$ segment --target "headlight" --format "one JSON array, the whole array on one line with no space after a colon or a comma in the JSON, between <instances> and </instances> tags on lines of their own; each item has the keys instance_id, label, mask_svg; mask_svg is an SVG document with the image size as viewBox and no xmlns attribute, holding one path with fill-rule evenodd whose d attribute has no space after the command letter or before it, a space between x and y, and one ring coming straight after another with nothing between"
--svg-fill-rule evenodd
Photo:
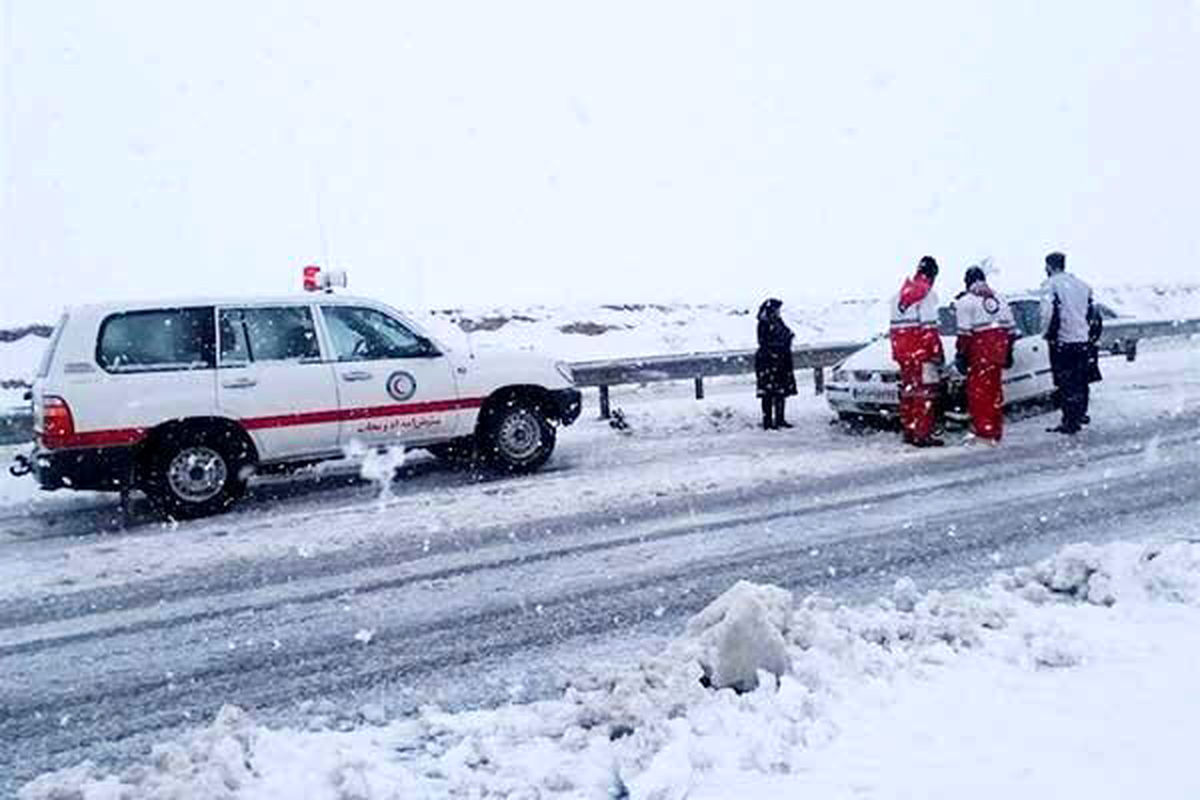
<instances>
[{"instance_id":1,"label":"headlight","mask_svg":"<svg viewBox=\"0 0 1200 800\"><path fill-rule=\"evenodd\" d=\"M832 374L832 381L836 383L845 383L848 379L848 373L844 370L835 370Z\"/></svg>"},{"instance_id":2,"label":"headlight","mask_svg":"<svg viewBox=\"0 0 1200 800\"><path fill-rule=\"evenodd\" d=\"M570 384L574 385L575 379L570 364L563 362L557 362L555 366L559 374Z\"/></svg>"}]
</instances>

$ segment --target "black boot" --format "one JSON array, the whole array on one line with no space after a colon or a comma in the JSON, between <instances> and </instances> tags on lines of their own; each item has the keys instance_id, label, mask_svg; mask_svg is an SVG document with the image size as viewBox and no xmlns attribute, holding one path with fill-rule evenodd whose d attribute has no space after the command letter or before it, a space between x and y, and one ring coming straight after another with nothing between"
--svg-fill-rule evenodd
<instances>
[{"instance_id":1,"label":"black boot","mask_svg":"<svg viewBox=\"0 0 1200 800\"><path fill-rule=\"evenodd\" d=\"M761 399L762 412L763 418L762 426L764 430L771 430L776 429L774 413L774 403L773 398L765 396Z\"/></svg>"},{"instance_id":2,"label":"black boot","mask_svg":"<svg viewBox=\"0 0 1200 800\"><path fill-rule=\"evenodd\" d=\"M794 426L787 422L785 418L785 411L786 397L780 396L775 399L774 405L775 425L777 429L790 429Z\"/></svg>"}]
</instances>

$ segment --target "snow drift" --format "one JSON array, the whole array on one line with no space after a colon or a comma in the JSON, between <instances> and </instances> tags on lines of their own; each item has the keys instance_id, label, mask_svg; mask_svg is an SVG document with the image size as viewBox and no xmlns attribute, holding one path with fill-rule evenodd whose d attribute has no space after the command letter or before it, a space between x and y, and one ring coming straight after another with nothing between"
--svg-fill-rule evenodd
<instances>
[{"instance_id":1,"label":"snow drift","mask_svg":"<svg viewBox=\"0 0 1200 800\"><path fill-rule=\"evenodd\" d=\"M384 723L381 714L348 709L343 714L361 723L355 731L287 731L261 727L239 709L223 708L211 725L155 750L145 762L114 776L87 764L40 777L22 789L22 800L137 798L381 798L448 797L681 798L710 791L712 796L750 796L743 781L756 776L784 795L787 781L810 780L811 756L884 721L897 698L957 677L968 682L975 697L994 697L993 706L1020 715L1022 696L1013 689L1045 674L1084 677L1090 666L1117 658L1113 644L1176 642L1189 648L1184 664L1192 664L1200 612L1200 543L1175 541L1149 544L1075 545L1034 566L998 576L980 590L919 593L911 581L898 581L892 595L867 606L847 607L813 595L793 606L790 592L741 582L692 619L683 635L659 654L629 668L581 674L559 699L454 715L427 707L411 718ZM1079 716L1078 736L1113 737L1085 720L1095 703L1080 703L1069 712ZM1155 696L1166 707L1200 702L1168 687ZM1187 735L1183 730L1131 732L1129 738L1150 742ZM1186 762L1178 775L1157 775L1160 784L1183 790ZM882 710L870 723L860 712L873 703ZM921 743L887 742L902 755ZM1055 775L1064 787L1072 776Z\"/></svg>"}]
</instances>

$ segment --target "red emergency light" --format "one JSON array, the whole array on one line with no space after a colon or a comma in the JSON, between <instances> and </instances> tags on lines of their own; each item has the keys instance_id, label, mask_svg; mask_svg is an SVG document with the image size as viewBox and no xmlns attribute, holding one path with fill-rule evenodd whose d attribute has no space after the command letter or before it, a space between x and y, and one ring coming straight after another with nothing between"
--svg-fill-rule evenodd
<instances>
[{"instance_id":1,"label":"red emergency light","mask_svg":"<svg viewBox=\"0 0 1200 800\"><path fill-rule=\"evenodd\" d=\"M335 288L345 288L349 284L345 270L337 270L323 271L321 267L314 265L308 265L303 268L303 287L305 291L312 292L322 291L331 294Z\"/></svg>"},{"instance_id":2,"label":"red emergency light","mask_svg":"<svg viewBox=\"0 0 1200 800\"><path fill-rule=\"evenodd\" d=\"M321 267L314 265L308 265L303 268L303 290L310 292L320 291L322 288L320 279L321 271Z\"/></svg>"}]
</instances>

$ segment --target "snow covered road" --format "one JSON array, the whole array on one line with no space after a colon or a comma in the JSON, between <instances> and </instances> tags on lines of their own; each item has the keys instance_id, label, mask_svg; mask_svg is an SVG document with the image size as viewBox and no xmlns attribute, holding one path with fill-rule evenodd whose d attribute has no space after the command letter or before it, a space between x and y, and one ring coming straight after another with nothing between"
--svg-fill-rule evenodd
<instances>
[{"instance_id":1,"label":"snow covered road","mask_svg":"<svg viewBox=\"0 0 1200 800\"><path fill-rule=\"evenodd\" d=\"M736 381L700 405L633 393L624 400L635 432L627 437L597 423L567 432L553 471L529 478L480 482L425 461L414 461L390 498L357 481L304 482L261 487L245 511L172 529L145 521L126 530L114 528L111 500L82 498L14 502L0 513L0 794L43 771L89 758L119 766L170 730L207 720L223 702L259 710L259 717L303 722L313 711L301 701L320 697L349 710L384 699L393 714L430 701L457 708L547 695L584 660L615 660L652 644L740 578L843 597L870 594L905 574L936 586L964 582L1003 566L1026 563L1068 542L1149 536L1200 536L1200 376L1194 344L1146 352L1137 364L1106 362L1108 378L1095 404L1093 429L1073 442L1042 433L1046 416L1017 421L1001 449L968 445L937 452L902 451L888 432L854 436L829 423L819 400L801 401L795 431L777 435L753 430L752 401Z\"/></svg>"}]
</instances>

